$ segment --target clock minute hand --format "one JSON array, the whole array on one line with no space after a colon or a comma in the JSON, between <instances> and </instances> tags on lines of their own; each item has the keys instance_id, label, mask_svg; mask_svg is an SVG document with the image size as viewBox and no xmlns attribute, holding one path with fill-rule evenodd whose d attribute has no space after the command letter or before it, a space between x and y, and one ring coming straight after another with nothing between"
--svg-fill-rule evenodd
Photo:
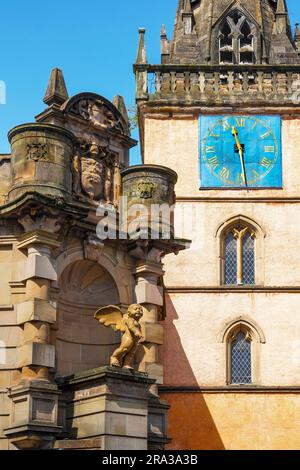
<instances>
[{"instance_id":1,"label":"clock minute hand","mask_svg":"<svg viewBox=\"0 0 300 470\"><path fill-rule=\"evenodd\" d=\"M234 136L239 153L242 170L243 177L246 187L248 186L246 174L244 159L244 151L242 146L239 140L238 136L238 132L235 127L232 127L232 135Z\"/></svg>"}]
</instances>

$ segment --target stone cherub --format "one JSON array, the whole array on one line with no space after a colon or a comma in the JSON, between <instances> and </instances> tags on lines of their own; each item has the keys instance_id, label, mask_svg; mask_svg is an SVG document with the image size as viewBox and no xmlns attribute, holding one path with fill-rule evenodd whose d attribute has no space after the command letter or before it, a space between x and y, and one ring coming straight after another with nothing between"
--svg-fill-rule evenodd
<instances>
[{"instance_id":1,"label":"stone cherub","mask_svg":"<svg viewBox=\"0 0 300 470\"><path fill-rule=\"evenodd\" d=\"M107 327L111 327L116 331L121 331L123 334L120 346L111 356L110 365L114 367L118 367L133 370L133 362L139 343L142 338L142 334L140 321L143 315L143 309L141 305L135 304L130 306L124 316L122 312L117 306L110 306L99 309L95 315L95 319Z\"/></svg>"}]
</instances>

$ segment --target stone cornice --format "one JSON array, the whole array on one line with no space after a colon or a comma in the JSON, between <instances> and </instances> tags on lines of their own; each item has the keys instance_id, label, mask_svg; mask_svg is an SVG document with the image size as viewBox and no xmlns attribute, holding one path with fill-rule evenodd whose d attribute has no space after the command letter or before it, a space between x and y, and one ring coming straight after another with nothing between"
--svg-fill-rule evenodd
<instances>
[{"instance_id":1,"label":"stone cornice","mask_svg":"<svg viewBox=\"0 0 300 470\"><path fill-rule=\"evenodd\" d=\"M300 197L276 196L270 196L266 197L260 196L252 197L244 196L244 192L241 193L241 190L238 191L242 194L238 197L228 196L222 196L218 197L212 196L205 196L177 197L176 202L177 203L230 203L234 202L239 203L268 203L272 204L276 203L281 204L281 203L288 204L300 204ZM254 188L253 192L262 190L255 190ZM234 189L230 189L230 191L235 191ZM278 192L283 190L281 188ZM209 191L210 190L204 190Z\"/></svg>"},{"instance_id":2,"label":"stone cornice","mask_svg":"<svg viewBox=\"0 0 300 470\"><path fill-rule=\"evenodd\" d=\"M198 293L213 294L225 294L232 293L237 294L260 293L266 294L267 293L276 293L280 294L285 293L289 293L300 294L300 286L250 286L248 287L232 286L181 286L165 286L165 293L170 294L175 294L179 293L184 294L194 294Z\"/></svg>"},{"instance_id":3,"label":"stone cornice","mask_svg":"<svg viewBox=\"0 0 300 470\"><path fill-rule=\"evenodd\" d=\"M174 394L190 394L194 393L203 394L288 394L300 394L300 386L264 386L248 385L235 386L229 385L231 386L203 386L205 387L197 386L159 386L159 393Z\"/></svg>"}]
</instances>

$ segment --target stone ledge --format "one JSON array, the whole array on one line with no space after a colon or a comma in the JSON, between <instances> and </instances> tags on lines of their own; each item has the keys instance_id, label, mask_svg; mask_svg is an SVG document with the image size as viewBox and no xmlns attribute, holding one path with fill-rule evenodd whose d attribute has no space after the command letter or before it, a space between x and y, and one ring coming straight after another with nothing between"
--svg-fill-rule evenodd
<instances>
[{"instance_id":1,"label":"stone ledge","mask_svg":"<svg viewBox=\"0 0 300 470\"><path fill-rule=\"evenodd\" d=\"M300 395L300 386L283 386L279 387L273 386L257 386L253 385L245 386L247 385L237 386L210 386L205 387L189 386L173 386L159 386L159 392L162 394L189 394L193 393L206 394L237 394L241 393L246 394L295 394Z\"/></svg>"},{"instance_id":2,"label":"stone ledge","mask_svg":"<svg viewBox=\"0 0 300 470\"><path fill-rule=\"evenodd\" d=\"M53 324L56 322L56 317L57 313L56 310L56 306L45 300L39 299L33 299L15 305L17 316L17 324L21 325L27 322L35 321L39 321L48 323Z\"/></svg>"},{"instance_id":3,"label":"stone ledge","mask_svg":"<svg viewBox=\"0 0 300 470\"><path fill-rule=\"evenodd\" d=\"M155 380L149 378L147 374L139 372L133 371L129 371L122 369L106 366L100 368L94 369L87 371L77 373L69 376L61 377L57 377L56 381L58 385L64 387L71 386L83 383L87 381L91 381L104 380L108 378L123 381L136 382L150 385L155 383Z\"/></svg>"},{"instance_id":4,"label":"stone ledge","mask_svg":"<svg viewBox=\"0 0 300 470\"><path fill-rule=\"evenodd\" d=\"M55 368L55 347L51 345L47 344L39 343L29 343L17 348L18 367L33 366L41 366L51 368Z\"/></svg>"},{"instance_id":5,"label":"stone ledge","mask_svg":"<svg viewBox=\"0 0 300 470\"><path fill-rule=\"evenodd\" d=\"M103 449L103 438L89 438L91 439L71 440L57 440L54 446L55 451L56 450L90 450L88 451L94 450L98 450Z\"/></svg>"}]
</instances>

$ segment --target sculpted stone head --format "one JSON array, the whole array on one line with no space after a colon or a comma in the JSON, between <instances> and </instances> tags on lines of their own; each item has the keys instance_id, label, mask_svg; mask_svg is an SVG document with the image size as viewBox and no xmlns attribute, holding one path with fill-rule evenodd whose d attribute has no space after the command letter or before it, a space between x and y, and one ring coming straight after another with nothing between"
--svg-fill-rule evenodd
<instances>
[{"instance_id":1,"label":"sculpted stone head","mask_svg":"<svg viewBox=\"0 0 300 470\"><path fill-rule=\"evenodd\" d=\"M141 305L137 304L132 304L128 309L128 316L132 318L133 318L138 321L142 318L143 314L143 309Z\"/></svg>"},{"instance_id":2,"label":"sculpted stone head","mask_svg":"<svg viewBox=\"0 0 300 470\"><path fill-rule=\"evenodd\" d=\"M91 199L95 200L99 199L103 197L104 188L105 166L104 162L96 158L97 153L90 153L90 155L81 157L81 181L84 191L88 194Z\"/></svg>"}]
</instances>

